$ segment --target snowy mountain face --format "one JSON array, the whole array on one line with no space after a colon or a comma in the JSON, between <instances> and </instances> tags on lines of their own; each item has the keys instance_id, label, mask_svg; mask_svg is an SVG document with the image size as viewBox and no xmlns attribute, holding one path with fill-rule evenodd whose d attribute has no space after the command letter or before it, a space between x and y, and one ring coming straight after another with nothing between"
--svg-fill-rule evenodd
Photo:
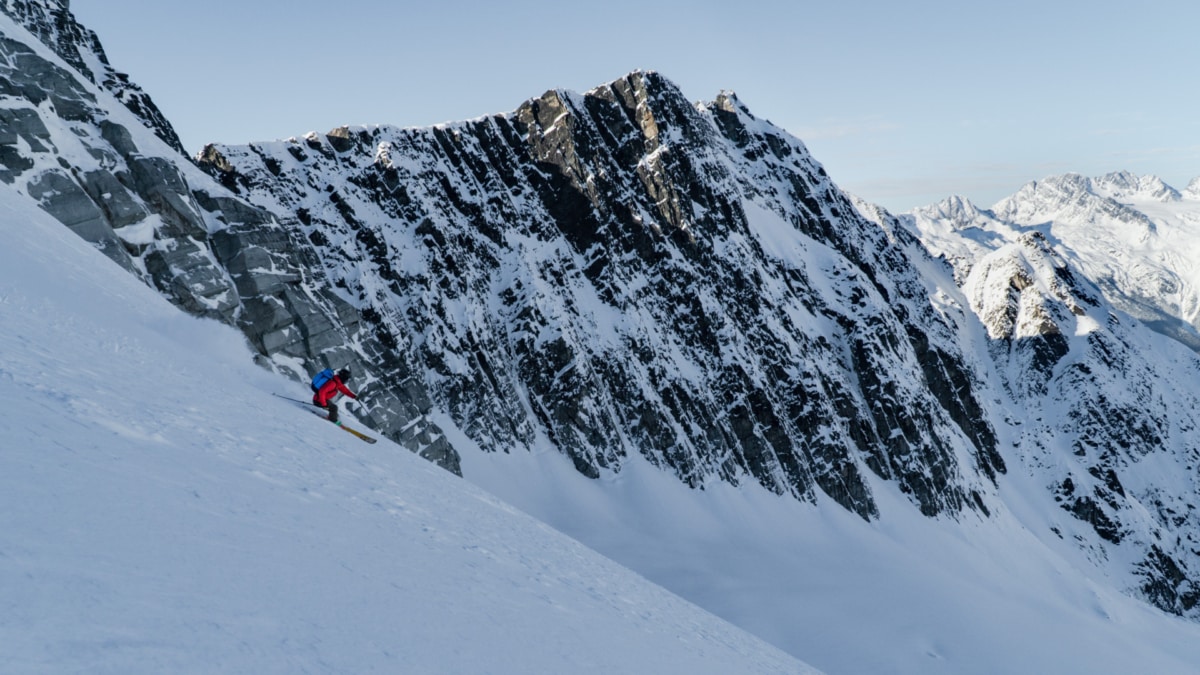
<instances>
[{"instance_id":1,"label":"snowy mountain face","mask_svg":"<svg viewBox=\"0 0 1200 675\"><path fill-rule=\"evenodd\" d=\"M1153 178L1117 173L1094 180L1071 174L1034 183L987 211L954 198L902 217L930 248L949 259L973 309L989 332L991 354L1001 380L1016 404L1013 419L1020 422L1014 445L1025 466L1054 493L1058 505L1092 530L1070 534L1056 527L1059 536L1087 541L1096 562L1134 572L1134 584L1151 602L1168 611L1192 615L1200 601L1195 570L1200 569L1196 516L1197 474L1197 360L1182 345L1196 347L1195 312L1197 277L1193 266L1200 214L1200 203ZM1179 341L1146 331L1147 326ZM1143 317L1141 323L1123 312Z\"/></svg>"},{"instance_id":2,"label":"snowy mountain face","mask_svg":"<svg viewBox=\"0 0 1200 675\"><path fill-rule=\"evenodd\" d=\"M863 474L894 480L927 515L985 508L983 496L1002 467L993 431L974 392L970 370L954 340L955 328L932 308L916 269L882 230L861 218L798 141L755 117L731 94L697 107L657 73L636 73L582 95L554 90L508 114L427 129L345 128L281 142L205 148L200 163L225 186L269 213L318 251L328 283L345 291L382 336L419 364L435 403L486 452L524 452L548 440L589 477L619 471L630 456L638 453L692 486L749 480L809 502L822 493L868 519L879 512Z\"/></svg>"},{"instance_id":3,"label":"snowy mountain face","mask_svg":"<svg viewBox=\"0 0 1200 675\"><path fill-rule=\"evenodd\" d=\"M1053 516L1034 533L1048 549L1082 558L1108 582L1171 613L1196 616L1200 567L1197 521L1196 356L1124 313L1182 339L1199 334L1190 250L1200 181L1179 193L1158 181L1117 174L1095 182L1072 176L1036 183L987 212L959 198L899 219L843 195L799 141L751 113L732 93L695 105L658 73L637 72L583 94L552 90L507 114L422 129L348 127L280 142L208 146L193 165L178 154L173 132L144 95L108 66L95 36L72 22L65 2L1 0L0 42L0 180L186 311L239 327L262 365L301 380L324 365L351 365L365 405L360 420L452 472L464 472L464 456L518 465L551 453L600 486L620 486L634 467L649 466L701 495L762 489L809 508L835 504L868 529L903 509L949 522L1011 522L1027 498L1051 503ZM1009 486L1034 484L1032 498Z\"/></svg>"}]
</instances>

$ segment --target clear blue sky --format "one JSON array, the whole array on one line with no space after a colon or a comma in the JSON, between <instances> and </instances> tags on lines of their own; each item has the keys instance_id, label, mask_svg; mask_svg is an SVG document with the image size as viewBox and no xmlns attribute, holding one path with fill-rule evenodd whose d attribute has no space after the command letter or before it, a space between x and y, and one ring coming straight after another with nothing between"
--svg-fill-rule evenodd
<instances>
[{"instance_id":1,"label":"clear blue sky","mask_svg":"<svg viewBox=\"0 0 1200 675\"><path fill-rule=\"evenodd\" d=\"M1092 176L1119 170L1158 175L1181 190L1200 170L1200 1L1017 0L1001 4L971 0L838 1L507 0L503 2L346 0L330 3L311 0L71 0L71 9L82 23L98 33L112 64L146 89L177 128L189 153L212 141L236 143L284 138L347 124L427 125L511 110L554 86L581 92L637 69L655 69L674 81L691 100L710 100L722 89L734 90L752 111L800 137L841 187L898 212L960 194L986 207L1032 180L1070 171Z\"/></svg>"}]
</instances>

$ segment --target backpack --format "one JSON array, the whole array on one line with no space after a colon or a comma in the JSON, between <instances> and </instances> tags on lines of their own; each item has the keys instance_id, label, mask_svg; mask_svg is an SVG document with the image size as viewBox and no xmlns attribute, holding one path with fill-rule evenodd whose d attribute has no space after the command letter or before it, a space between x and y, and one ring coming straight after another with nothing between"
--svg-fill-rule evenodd
<instances>
[{"instance_id":1,"label":"backpack","mask_svg":"<svg viewBox=\"0 0 1200 675\"><path fill-rule=\"evenodd\" d=\"M317 393L321 387L334 377L334 370L327 368L318 373L314 376L310 385L313 392Z\"/></svg>"}]
</instances>

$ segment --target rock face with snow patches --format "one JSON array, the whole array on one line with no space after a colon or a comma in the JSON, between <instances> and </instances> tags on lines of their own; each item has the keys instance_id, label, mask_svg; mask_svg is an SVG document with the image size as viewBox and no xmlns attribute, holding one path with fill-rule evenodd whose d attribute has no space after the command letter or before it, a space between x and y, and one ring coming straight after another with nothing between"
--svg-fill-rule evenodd
<instances>
[{"instance_id":1,"label":"rock face with snow patches","mask_svg":"<svg viewBox=\"0 0 1200 675\"><path fill-rule=\"evenodd\" d=\"M1058 536L1078 541L1100 566L1110 566L1159 608L1193 616L1200 601L1200 523L1196 515L1196 496L1200 491L1196 380L1200 365L1185 345L1196 348L1193 312L1196 278L1186 252L1200 240L1186 235L1189 225L1200 222L1200 202L1188 190L1181 194L1155 178L1120 173L1092 180L1071 174L1033 183L986 211L956 197L902 218L928 245L951 261L971 306L987 330L999 380L1010 395L1010 417L1016 425L1012 454L1051 491L1059 505L1076 519L1055 529ZM1154 333L1118 308L1143 315L1147 324L1175 341Z\"/></svg>"},{"instance_id":2,"label":"rock face with snow patches","mask_svg":"<svg viewBox=\"0 0 1200 675\"><path fill-rule=\"evenodd\" d=\"M619 470L626 457L637 452L696 488L711 480L756 481L772 490L811 500L819 490L866 518L878 512L863 472L894 480L928 515L984 507L980 490L1003 468L991 429L972 390L971 375L942 317L933 312L918 274L884 231L861 218L798 141L755 117L731 94L697 107L655 73L635 73L582 95L553 90L509 114L427 129L352 128L280 142L206 148L200 162L228 188L271 213L320 252L325 277L352 295L381 336L418 361L434 399L485 451L523 451L547 439L588 476Z\"/></svg>"},{"instance_id":3,"label":"rock face with snow patches","mask_svg":"<svg viewBox=\"0 0 1200 675\"><path fill-rule=\"evenodd\" d=\"M1073 542L1133 591L1169 612L1196 614L1197 542L1196 356L1122 312L1129 312L1181 340L1197 332L1189 267L1166 255L1149 271L1082 245L1061 223L1101 224L1154 252L1169 226L1196 222L1186 207L1200 196L1197 183L1182 192L1120 173L1095 182L1071 177L1036 184L989 212L958 198L900 219L843 194L797 139L753 114L731 93L694 105L666 78L639 71L582 94L553 90L506 114L428 128L348 127L273 143L207 146L193 163L181 155L177 136L146 95L108 65L95 35L74 23L63 0L0 0L0 183L27 197L185 310L239 326L265 366L302 376L326 365L351 365L367 408L362 420L451 471L460 472L459 452L561 451L586 477L613 475L639 456L690 486L753 483L806 502L828 498L867 520L880 516L879 486L899 490L922 514L955 518L1003 507L998 484L1014 469L1036 477L1065 516L1050 534ZM467 439L455 449L430 416L443 414Z\"/></svg>"},{"instance_id":4,"label":"rock face with snow patches","mask_svg":"<svg viewBox=\"0 0 1200 675\"><path fill-rule=\"evenodd\" d=\"M1077 277L1041 235L1032 232L980 260L964 286L993 339L993 351L1006 386L1025 410L1016 451L1027 455L1022 465L1039 467L1062 508L1091 528L1106 544L1094 547L1099 562L1116 551L1137 561L1134 568L1145 595L1159 607L1183 614L1196 607L1200 594L1187 570L1200 569L1196 532L1200 523L1188 499L1200 491L1195 468L1200 456L1195 444L1197 399L1193 382L1199 370L1195 359L1183 346L1143 330L1131 330L1091 284Z\"/></svg>"}]
</instances>

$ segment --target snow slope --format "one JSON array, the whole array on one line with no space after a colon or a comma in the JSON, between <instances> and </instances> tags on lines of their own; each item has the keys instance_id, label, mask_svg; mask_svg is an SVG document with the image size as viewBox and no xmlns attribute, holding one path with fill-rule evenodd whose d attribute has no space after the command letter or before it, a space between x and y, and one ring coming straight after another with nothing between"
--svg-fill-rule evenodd
<instances>
[{"instance_id":1,"label":"snow slope","mask_svg":"<svg viewBox=\"0 0 1200 675\"><path fill-rule=\"evenodd\" d=\"M880 519L869 523L831 503L804 504L754 488L736 488L713 481L701 492L691 491L648 465L634 466L595 482L581 478L554 452L502 457L465 451L464 473L493 493L678 594L831 673L943 673L1196 673L1200 659L1200 626L1162 612L1117 591L1073 541L1049 542L1035 534L1071 528L1073 518L1054 503L1037 476L1014 472L1003 478L998 501L1005 506L989 518L933 519L922 516L900 492L878 480L870 486L880 498Z\"/></svg>"},{"instance_id":2,"label":"snow slope","mask_svg":"<svg viewBox=\"0 0 1200 675\"><path fill-rule=\"evenodd\" d=\"M14 192L0 186L0 515L0 651L4 672L507 673L623 672L796 673L812 671L791 657L665 591L386 440L370 447L269 393L282 390L303 397L303 388L253 367L241 337L231 329L185 315Z\"/></svg>"},{"instance_id":3,"label":"snow slope","mask_svg":"<svg viewBox=\"0 0 1200 675\"><path fill-rule=\"evenodd\" d=\"M256 672L689 673L810 672L807 666L582 547L491 496L386 441L370 447L268 393L281 390L303 396L303 388L257 369L233 329L185 316L76 236L9 191L0 196L0 439L0 649L11 672ZM1012 474L1002 482L1000 500L1012 510L961 522L925 518L893 487L877 481L882 517L870 523L830 503L813 506L753 488L714 483L696 492L647 465L589 481L550 449L511 457L465 452L469 475L497 494L678 593L831 673L1193 672L1200 661L1200 628L1115 592L1070 542L1055 549L1034 536L1066 518L1034 479Z\"/></svg>"}]
</instances>

